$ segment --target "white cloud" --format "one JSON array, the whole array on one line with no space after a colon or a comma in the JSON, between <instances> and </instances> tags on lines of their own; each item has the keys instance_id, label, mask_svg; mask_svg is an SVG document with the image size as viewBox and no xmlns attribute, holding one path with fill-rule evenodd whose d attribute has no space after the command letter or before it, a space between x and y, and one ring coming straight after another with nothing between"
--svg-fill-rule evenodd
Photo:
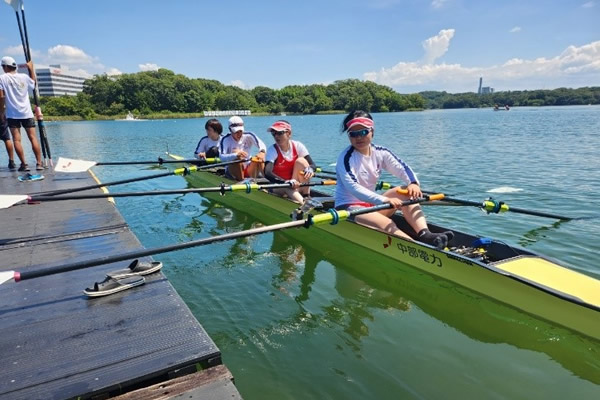
<instances>
[{"instance_id":1,"label":"white cloud","mask_svg":"<svg viewBox=\"0 0 600 400\"><path fill-rule=\"evenodd\" d=\"M594 7L595 4L594 1L589 1L583 4L582 5L583 8L590 8Z\"/></svg>"},{"instance_id":2,"label":"white cloud","mask_svg":"<svg viewBox=\"0 0 600 400\"><path fill-rule=\"evenodd\" d=\"M67 71L74 72L77 74L82 75L88 78L92 78L94 76L87 71L87 70L79 68L80 69L71 69L67 67L66 68L61 65L61 70L63 70L63 73Z\"/></svg>"},{"instance_id":3,"label":"white cloud","mask_svg":"<svg viewBox=\"0 0 600 400\"><path fill-rule=\"evenodd\" d=\"M242 89L246 89L249 87L241 80L234 80L230 82L230 85L238 87Z\"/></svg>"},{"instance_id":4,"label":"white cloud","mask_svg":"<svg viewBox=\"0 0 600 400\"><path fill-rule=\"evenodd\" d=\"M139 64L138 67L139 67L141 71L158 71L159 67L157 64L153 63L146 63L144 64Z\"/></svg>"},{"instance_id":5,"label":"white cloud","mask_svg":"<svg viewBox=\"0 0 600 400\"><path fill-rule=\"evenodd\" d=\"M440 31L437 35L427 39L422 44L425 51L424 62L428 64L433 62L447 52L450 42L454 35L455 31L454 29L446 29Z\"/></svg>"},{"instance_id":6,"label":"white cloud","mask_svg":"<svg viewBox=\"0 0 600 400\"><path fill-rule=\"evenodd\" d=\"M508 31L510 32L508 33L516 33L521 31L523 29L520 26L516 26L514 27Z\"/></svg>"},{"instance_id":7,"label":"white cloud","mask_svg":"<svg viewBox=\"0 0 600 400\"><path fill-rule=\"evenodd\" d=\"M3 49L3 54L8 55L15 57L23 57L23 62L24 60L24 55L23 48L22 44L17 46L10 46L6 48ZM34 60L39 57L40 57L41 53L38 51L34 49L30 49L31 53L32 53L32 57ZM19 62L18 58L16 62Z\"/></svg>"},{"instance_id":8,"label":"white cloud","mask_svg":"<svg viewBox=\"0 0 600 400\"><path fill-rule=\"evenodd\" d=\"M118 69L113 67L106 69L106 75L112 76L117 75L121 75L122 73L123 72Z\"/></svg>"},{"instance_id":9,"label":"white cloud","mask_svg":"<svg viewBox=\"0 0 600 400\"><path fill-rule=\"evenodd\" d=\"M494 87L498 90L513 90L567 87L596 86L600 85L600 40L581 46L569 46L560 54L551 58L538 58L529 60L516 58L508 60L501 65L496 65L488 67L468 67L457 64L426 64L415 62L400 62L391 68L382 68L378 71L368 72L363 75L365 79L396 88L403 92L413 92L423 90L444 90L454 92L475 91L479 77L483 77L486 85Z\"/></svg>"},{"instance_id":10,"label":"white cloud","mask_svg":"<svg viewBox=\"0 0 600 400\"><path fill-rule=\"evenodd\" d=\"M55 46L48 49L48 57L53 60L53 63L67 64L86 65L92 64L96 62L93 57L90 56L80 49L69 45L62 45L60 44Z\"/></svg>"},{"instance_id":11,"label":"white cloud","mask_svg":"<svg viewBox=\"0 0 600 400\"><path fill-rule=\"evenodd\" d=\"M441 8L448 0L433 0L431 4L432 7L438 9L436 8Z\"/></svg>"}]
</instances>

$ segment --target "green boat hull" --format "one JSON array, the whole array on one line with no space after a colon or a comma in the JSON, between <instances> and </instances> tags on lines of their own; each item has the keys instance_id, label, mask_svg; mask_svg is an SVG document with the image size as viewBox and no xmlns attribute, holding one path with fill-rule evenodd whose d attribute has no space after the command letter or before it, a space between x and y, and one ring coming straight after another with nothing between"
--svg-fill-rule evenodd
<instances>
[{"instance_id":1,"label":"green boat hull","mask_svg":"<svg viewBox=\"0 0 600 400\"><path fill-rule=\"evenodd\" d=\"M578 332L600 341L600 312L595 304L585 304L565 298L510 276L497 270L493 266L452 252L439 250L418 242L390 236L384 233L367 228L352 222L342 221L335 225L321 224L308 228L294 228L290 234L303 243L318 243L323 247L322 252L326 255L337 256L341 253L347 253L351 257L357 246L384 257L387 268L395 268L398 264L410 266L465 287L520 310ZM271 224L290 221L290 216L297 205L286 199L261 191L254 191L250 193L227 193L222 196L217 193L203 193L204 197L228 206L234 209L247 212L265 224ZM231 184L232 182L222 176L208 172L195 172L185 177L191 187L205 187L218 186L222 183ZM527 255L535 255L522 249L510 248L512 252ZM582 280L592 280L593 286L600 283L592 278L580 274ZM459 235L463 235L467 239L477 239L477 237L454 231ZM445 230L447 229L432 225L432 230ZM369 265L362 265L361 268L368 269Z\"/></svg>"}]
</instances>

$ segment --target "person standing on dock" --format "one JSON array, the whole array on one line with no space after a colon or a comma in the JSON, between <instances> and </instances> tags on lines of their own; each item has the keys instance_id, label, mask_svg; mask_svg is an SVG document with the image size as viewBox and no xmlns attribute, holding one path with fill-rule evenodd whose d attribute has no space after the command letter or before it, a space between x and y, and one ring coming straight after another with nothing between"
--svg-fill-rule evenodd
<instances>
[{"instance_id":1,"label":"person standing on dock","mask_svg":"<svg viewBox=\"0 0 600 400\"><path fill-rule=\"evenodd\" d=\"M280 189L275 189L274 192L278 194L285 194L292 200L302 205L304 201L303 195L309 196L309 187L304 187L300 188L300 183L309 182L314 173L316 167L309 154L305 145L298 141L291 140L292 130L291 124L287 121L283 120L279 120L272 124L268 130L273 136L275 143L267 149L265 160L265 177L272 182L279 183L287 182L291 184L292 188Z\"/></svg>"},{"instance_id":2,"label":"person standing on dock","mask_svg":"<svg viewBox=\"0 0 600 400\"><path fill-rule=\"evenodd\" d=\"M202 137L198 143L194 154L196 158L201 159L218 157L219 153L219 146L223 129L222 125L219 120L214 118L208 120L205 125L206 136Z\"/></svg>"},{"instance_id":3,"label":"person standing on dock","mask_svg":"<svg viewBox=\"0 0 600 400\"><path fill-rule=\"evenodd\" d=\"M25 159L21 141L20 127L25 128L28 137L31 143L34 154L36 158L36 170L43 170L42 159L40 147L35 134L35 121L29 97L29 91L35 88L35 72L32 61L26 63L30 76L17 72L17 64L13 57L5 56L0 61L4 74L0 75L0 115L6 116L14 144L14 147L21 161L21 165L18 171L28 171L29 169Z\"/></svg>"},{"instance_id":4,"label":"person standing on dock","mask_svg":"<svg viewBox=\"0 0 600 400\"><path fill-rule=\"evenodd\" d=\"M342 125L342 132L347 132L350 145L340 153L336 166L337 184L335 194L335 208L339 210L351 210L355 208L369 207L378 204L389 203L393 208L357 216L354 220L358 223L392 235L412 240L411 236L401 230L391 218L397 210L401 210L405 219L415 232L418 240L439 248L444 248L454 236L453 232L435 233L430 232L424 215L419 204L404 206L402 202L410 199L423 197L419 182L416 175L410 167L387 148L372 143L375 130L375 124L370 114L364 111L356 110L348 114L345 118ZM389 189L382 195L374 192L382 170L386 170L407 184L407 194L399 194L396 188Z\"/></svg>"},{"instance_id":5,"label":"person standing on dock","mask_svg":"<svg viewBox=\"0 0 600 400\"><path fill-rule=\"evenodd\" d=\"M229 120L229 133L222 139L219 148L219 152L221 161L245 160L249 157L250 151L255 145L260 151L254 156L255 160L229 165L226 169L226 175L238 181L242 181L245 178L255 178L263 174L266 147L263 141L254 133L244 130L244 123L241 117L237 116L232 116Z\"/></svg>"}]
</instances>

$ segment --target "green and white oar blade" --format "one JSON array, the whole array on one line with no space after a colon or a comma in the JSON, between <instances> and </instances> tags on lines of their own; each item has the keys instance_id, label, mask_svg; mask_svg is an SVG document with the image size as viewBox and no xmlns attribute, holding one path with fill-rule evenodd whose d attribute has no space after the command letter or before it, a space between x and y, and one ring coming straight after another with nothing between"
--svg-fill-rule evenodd
<instances>
[{"instance_id":1,"label":"green and white oar blade","mask_svg":"<svg viewBox=\"0 0 600 400\"><path fill-rule=\"evenodd\" d=\"M63 172L70 173L85 172L90 168L96 165L98 163L95 161L91 161L72 159L60 157L55 167L55 172Z\"/></svg>"},{"instance_id":2,"label":"green and white oar blade","mask_svg":"<svg viewBox=\"0 0 600 400\"><path fill-rule=\"evenodd\" d=\"M14 271L2 271L4 272L0 272L0 285L5 283L14 279L15 273Z\"/></svg>"},{"instance_id":3,"label":"green and white oar blade","mask_svg":"<svg viewBox=\"0 0 600 400\"><path fill-rule=\"evenodd\" d=\"M0 195L0 209L3 209L8 208L12 206L21 201L28 199L29 196L25 195Z\"/></svg>"}]
</instances>

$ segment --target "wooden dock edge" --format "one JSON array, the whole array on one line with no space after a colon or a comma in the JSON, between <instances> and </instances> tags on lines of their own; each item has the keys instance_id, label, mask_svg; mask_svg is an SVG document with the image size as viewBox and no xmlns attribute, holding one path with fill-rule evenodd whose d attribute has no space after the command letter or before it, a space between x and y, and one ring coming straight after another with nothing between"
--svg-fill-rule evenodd
<instances>
[{"instance_id":1,"label":"wooden dock edge","mask_svg":"<svg viewBox=\"0 0 600 400\"><path fill-rule=\"evenodd\" d=\"M115 400L136 400L140 399L149 400L162 400L171 399L175 397L191 399L222 399L241 400L242 398L235 386L233 376L225 365L219 365L191 374L186 375L120 395L112 398Z\"/></svg>"}]
</instances>

